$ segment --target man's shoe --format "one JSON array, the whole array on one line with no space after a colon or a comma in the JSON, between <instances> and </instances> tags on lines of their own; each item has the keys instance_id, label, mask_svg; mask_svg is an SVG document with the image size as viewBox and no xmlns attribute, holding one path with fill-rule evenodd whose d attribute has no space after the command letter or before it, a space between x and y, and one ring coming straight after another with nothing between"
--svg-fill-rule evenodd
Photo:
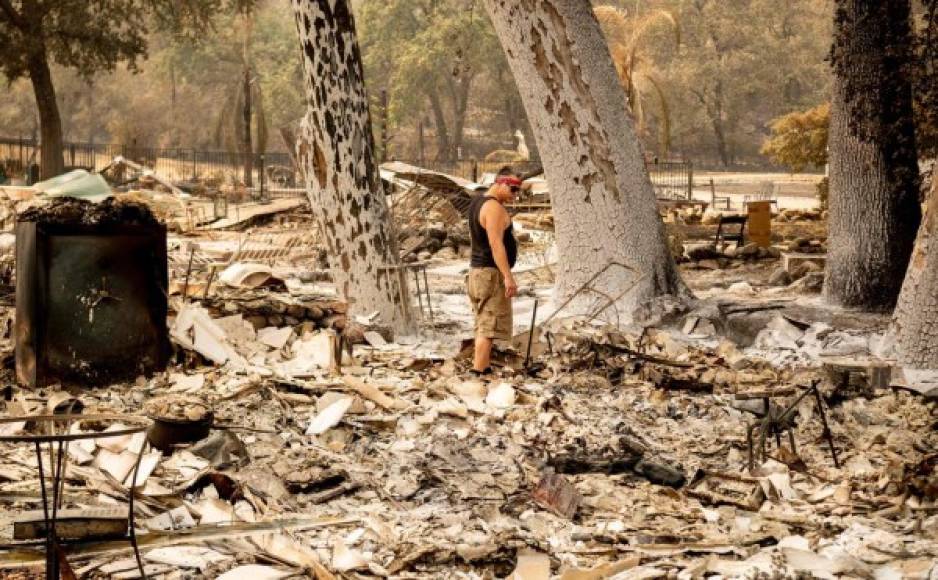
<instances>
[{"instance_id":1,"label":"man's shoe","mask_svg":"<svg viewBox=\"0 0 938 580\"><path fill-rule=\"evenodd\" d=\"M474 369L470 369L470 374L476 377L480 377L487 376L493 374L492 368L490 366L485 368L485 369L481 371Z\"/></svg>"}]
</instances>

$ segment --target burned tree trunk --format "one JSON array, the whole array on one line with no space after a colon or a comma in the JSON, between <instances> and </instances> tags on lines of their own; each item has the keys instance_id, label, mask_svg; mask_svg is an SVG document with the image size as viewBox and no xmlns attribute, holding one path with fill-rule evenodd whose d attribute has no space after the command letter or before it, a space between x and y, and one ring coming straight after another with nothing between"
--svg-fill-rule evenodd
<instances>
[{"instance_id":1,"label":"burned tree trunk","mask_svg":"<svg viewBox=\"0 0 938 580\"><path fill-rule=\"evenodd\" d=\"M937 161L932 176L932 185L925 214L918 235L895 311L894 326L897 343L898 359L904 365L915 368L938 368L938 282L938 177L935 173L938 166Z\"/></svg>"},{"instance_id":2,"label":"burned tree trunk","mask_svg":"<svg viewBox=\"0 0 938 580\"><path fill-rule=\"evenodd\" d=\"M243 119L242 135L243 169L243 179L245 187L249 188L253 187L253 165L254 149L251 130L252 126L251 73L250 67L246 66L243 71L243 87L244 95L242 115Z\"/></svg>"},{"instance_id":3,"label":"burned tree trunk","mask_svg":"<svg viewBox=\"0 0 938 580\"><path fill-rule=\"evenodd\" d=\"M875 0L838 0L832 54L835 75L830 132L829 258L825 282L825 296L834 304L871 310L888 310L895 306L921 217L917 198L918 176L909 74L910 44L909 1L881 2Z\"/></svg>"},{"instance_id":4,"label":"burned tree trunk","mask_svg":"<svg viewBox=\"0 0 938 580\"><path fill-rule=\"evenodd\" d=\"M28 69L35 96L40 121L41 151L40 166L42 179L48 179L56 176L64 172L63 140L61 119L50 69L44 47L36 49L35 53L28 57Z\"/></svg>"},{"instance_id":5,"label":"burned tree trunk","mask_svg":"<svg viewBox=\"0 0 938 580\"><path fill-rule=\"evenodd\" d=\"M555 298L566 299L613 260L634 267L643 278L618 304L628 312L644 300L666 294L686 295L688 291L679 276L669 249L633 122L626 110L626 99L602 33L589 3L581 0L485 0L485 4L505 52L526 109L550 186L559 254ZM597 287L616 297L634 281L636 275L614 268L599 278Z\"/></svg>"},{"instance_id":6,"label":"burned tree trunk","mask_svg":"<svg viewBox=\"0 0 938 580\"><path fill-rule=\"evenodd\" d=\"M347 0L292 0L302 52L309 105L298 143L298 161L304 167L308 197L325 238L333 277L340 292L358 313L380 312L383 321L399 331L409 330L411 318L405 278L397 268L400 263L387 203L379 177L360 55L353 18Z\"/></svg>"}]
</instances>

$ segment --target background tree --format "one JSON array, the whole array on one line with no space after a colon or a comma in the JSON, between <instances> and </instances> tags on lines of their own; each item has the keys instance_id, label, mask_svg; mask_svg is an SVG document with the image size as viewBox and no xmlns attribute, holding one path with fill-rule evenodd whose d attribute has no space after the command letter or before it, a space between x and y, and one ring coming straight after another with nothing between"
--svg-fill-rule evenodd
<instances>
[{"instance_id":1,"label":"background tree","mask_svg":"<svg viewBox=\"0 0 938 580\"><path fill-rule=\"evenodd\" d=\"M253 66L253 42L255 22L255 13L253 2L243 1L238 3L237 10L238 33L241 37L239 55L240 74L232 79L230 92L219 115L216 131L216 143L225 146L228 151L237 151L243 159L243 182L246 187L252 187L255 155L264 154L267 144L267 133L266 116L263 103L263 93Z\"/></svg>"},{"instance_id":2,"label":"background tree","mask_svg":"<svg viewBox=\"0 0 938 580\"><path fill-rule=\"evenodd\" d=\"M178 31L204 28L220 3L215 0L106 0L65 2L53 0L0 0L0 69L9 80L27 76L31 82L39 115L42 146L42 175L47 178L63 171L61 118L51 71L52 62L77 70L86 78L97 72L113 70L118 62L126 62L132 69L147 52L147 32L152 23Z\"/></svg>"},{"instance_id":3,"label":"background tree","mask_svg":"<svg viewBox=\"0 0 938 580\"><path fill-rule=\"evenodd\" d=\"M291 0L303 58L308 107L296 155L305 170L306 187L315 218L325 238L333 279L342 296L353 302L355 311L365 314L378 311L383 321L399 332L410 329L409 297L403 272L395 267L401 263L377 164L362 65L352 13L346 0Z\"/></svg>"},{"instance_id":4,"label":"background tree","mask_svg":"<svg viewBox=\"0 0 938 580\"><path fill-rule=\"evenodd\" d=\"M883 2L872 0L836 0L835 35L831 54L835 76L830 127L830 177L828 258L824 285L826 298L835 304L872 310L890 310L895 306L921 217L918 195L919 179L912 108L910 0Z\"/></svg>"},{"instance_id":5,"label":"background tree","mask_svg":"<svg viewBox=\"0 0 938 580\"><path fill-rule=\"evenodd\" d=\"M931 173L931 186L926 208L895 311L894 326L899 362L914 368L938 369L938 257L938 163L933 163ZM935 140L938 135L938 44L938 0L924 0L923 30L919 36L916 54L916 87L915 96L918 113L918 135L924 140L919 144L923 157L936 157Z\"/></svg>"},{"instance_id":6,"label":"background tree","mask_svg":"<svg viewBox=\"0 0 938 580\"><path fill-rule=\"evenodd\" d=\"M772 136L764 142L761 152L774 162L787 167L793 172L797 173L809 168L820 168L827 164L828 158L827 152L830 121L830 103L825 103L806 111L790 113L775 120L770 124Z\"/></svg>"},{"instance_id":7,"label":"background tree","mask_svg":"<svg viewBox=\"0 0 938 580\"><path fill-rule=\"evenodd\" d=\"M672 137L675 151L704 165L713 161L722 166L765 163L759 153L770 120L788 112L805 109L828 98L831 74L823 59L830 46L830 0L822 0L650 0L640 3L627 2L639 18L656 10L668 10L681 25L681 44L675 48L672 33L663 26L649 33L647 50L660 73L663 88L671 103Z\"/></svg>"},{"instance_id":8,"label":"background tree","mask_svg":"<svg viewBox=\"0 0 938 580\"><path fill-rule=\"evenodd\" d=\"M913 89L916 124L916 139L920 158L925 159L938 158L938 0L921 0L921 27L915 41L914 78Z\"/></svg>"},{"instance_id":9,"label":"background tree","mask_svg":"<svg viewBox=\"0 0 938 580\"><path fill-rule=\"evenodd\" d=\"M667 154L671 145L671 117L669 99L659 77L660 70L647 54L647 35L657 26L663 25L674 31L675 46L680 46L680 27L673 14L665 10L657 10L638 18L629 18L624 9L609 5L600 5L594 9L607 41L618 74L626 94L629 108L636 122L639 134L646 134L649 116L645 114L647 100L657 104L658 142L662 156Z\"/></svg>"},{"instance_id":10,"label":"background tree","mask_svg":"<svg viewBox=\"0 0 938 580\"><path fill-rule=\"evenodd\" d=\"M642 151L627 109L624 93L598 23L589 4L576 0L542 0L535 2L486 0L485 4L512 69L539 146L551 192L559 255L555 295L559 300L570 296L613 260L635 268L642 279L620 304L629 312L642 301L665 294L687 294L669 251L654 193L645 168ZM613 268L596 284L613 296L617 296L634 281L634 275Z\"/></svg>"},{"instance_id":11,"label":"background tree","mask_svg":"<svg viewBox=\"0 0 938 580\"><path fill-rule=\"evenodd\" d=\"M359 7L362 51L374 111L384 106L377 101L383 91L388 97L388 120L398 148L394 156L419 157L417 142L418 125L425 127L434 138L433 157L445 161L473 156L480 158L493 148L513 148L513 135L518 129L529 134L520 100L493 30L482 8L480 0L441 0L430 2L423 0L365 0ZM466 142L467 127L471 124L474 134L493 134L495 138L480 146ZM428 146L424 156L432 156Z\"/></svg>"}]
</instances>

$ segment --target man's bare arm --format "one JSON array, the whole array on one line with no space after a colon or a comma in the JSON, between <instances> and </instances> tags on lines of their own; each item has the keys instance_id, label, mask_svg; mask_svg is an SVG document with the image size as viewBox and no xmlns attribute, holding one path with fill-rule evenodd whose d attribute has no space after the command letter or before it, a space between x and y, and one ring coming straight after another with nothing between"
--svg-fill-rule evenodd
<instances>
[{"instance_id":1,"label":"man's bare arm","mask_svg":"<svg viewBox=\"0 0 938 580\"><path fill-rule=\"evenodd\" d=\"M510 298L517 294L517 286L512 275L506 249L503 242L503 234L509 223L510 219L504 207L497 203L493 204L488 203L483 208L480 221L486 231L494 260L498 269L504 278L506 287L506 295Z\"/></svg>"}]
</instances>

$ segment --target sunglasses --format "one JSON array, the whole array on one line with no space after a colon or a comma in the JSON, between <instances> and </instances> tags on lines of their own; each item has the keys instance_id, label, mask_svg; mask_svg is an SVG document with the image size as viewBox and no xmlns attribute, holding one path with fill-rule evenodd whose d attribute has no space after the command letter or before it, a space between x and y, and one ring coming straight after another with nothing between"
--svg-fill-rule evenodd
<instances>
[{"instance_id":1,"label":"sunglasses","mask_svg":"<svg viewBox=\"0 0 938 580\"><path fill-rule=\"evenodd\" d=\"M521 189L521 187L519 186L510 186L509 188L511 192L511 193L515 194L519 192Z\"/></svg>"}]
</instances>

